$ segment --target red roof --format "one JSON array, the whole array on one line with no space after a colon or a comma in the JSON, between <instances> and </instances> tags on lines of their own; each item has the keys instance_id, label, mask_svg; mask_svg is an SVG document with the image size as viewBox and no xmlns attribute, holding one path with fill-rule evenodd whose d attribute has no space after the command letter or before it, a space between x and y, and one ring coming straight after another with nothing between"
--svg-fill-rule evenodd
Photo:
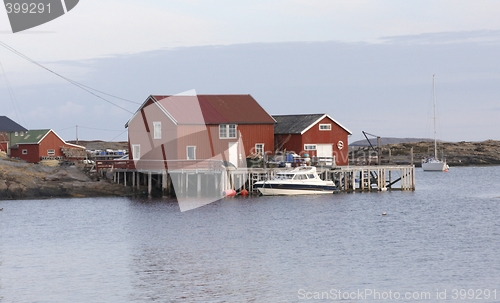
<instances>
[{"instance_id":1,"label":"red roof","mask_svg":"<svg viewBox=\"0 0 500 303\"><path fill-rule=\"evenodd\" d=\"M153 98L157 100L174 120L179 124L196 124L200 123L207 124L223 124L227 123L246 124L274 124L275 120L263 109L251 95L207 95L185 96L170 96L154 95Z\"/></svg>"}]
</instances>

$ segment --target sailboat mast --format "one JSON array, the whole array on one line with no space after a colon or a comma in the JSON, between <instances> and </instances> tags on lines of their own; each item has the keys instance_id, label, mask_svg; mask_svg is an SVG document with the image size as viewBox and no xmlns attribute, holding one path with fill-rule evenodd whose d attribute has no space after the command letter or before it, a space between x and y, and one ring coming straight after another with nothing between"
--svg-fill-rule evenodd
<instances>
[{"instance_id":1,"label":"sailboat mast","mask_svg":"<svg viewBox=\"0 0 500 303\"><path fill-rule=\"evenodd\" d=\"M434 115L433 119L434 125L434 157L437 161L437 147L436 130L436 106L435 87L435 82L434 78L435 76L433 73L433 109Z\"/></svg>"}]
</instances>

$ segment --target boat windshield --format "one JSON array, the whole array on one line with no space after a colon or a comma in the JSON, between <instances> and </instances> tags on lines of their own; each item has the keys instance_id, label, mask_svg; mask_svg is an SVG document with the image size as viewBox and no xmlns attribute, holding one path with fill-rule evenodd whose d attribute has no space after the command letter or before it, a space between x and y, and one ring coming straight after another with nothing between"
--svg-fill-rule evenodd
<instances>
[{"instance_id":1,"label":"boat windshield","mask_svg":"<svg viewBox=\"0 0 500 303\"><path fill-rule=\"evenodd\" d=\"M295 180L306 180L307 178L308 177L304 174L299 174L295 175L294 181Z\"/></svg>"},{"instance_id":2,"label":"boat windshield","mask_svg":"<svg viewBox=\"0 0 500 303\"><path fill-rule=\"evenodd\" d=\"M280 180L289 180L293 179L294 174L290 174L280 173L275 176L275 179Z\"/></svg>"}]
</instances>

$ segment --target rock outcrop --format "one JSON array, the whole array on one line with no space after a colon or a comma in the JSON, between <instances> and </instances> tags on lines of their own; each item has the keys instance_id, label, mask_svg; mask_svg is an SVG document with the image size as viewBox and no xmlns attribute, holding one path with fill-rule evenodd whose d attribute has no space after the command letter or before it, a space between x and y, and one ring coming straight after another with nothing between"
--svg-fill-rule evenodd
<instances>
[{"instance_id":1,"label":"rock outcrop","mask_svg":"<svg viewBox=\"0 0 500 303\"><path fill-rule=\"evenodd\" d=\"M500 165L500 141L492 140L488 140L481 142L438 142L438 158L445 158L447 162L450 166L485 165ZM422 158L434 155L434 143L430 141L422 142L411 142L382 145L382 164L406 164L410 163L411 148L413 148L413 158L416 166L420 166ZM351 149L350 159L354 159L353 163L362 161L367 162L376 163L376 153L368 147L356 147Z\"/></svg>"},{"instance_id":2,"label":"rock outcrop","mask_svg":"<svg viewBox=\"0 0 500 303\"><path fill-rule=\"evenodd\" d=\"M48 166L40 164L32 164L7 158L0 158L0 199L21 199L44 198L67 197L85 197L108 196L124 196L132 194L130 187L126 187L104 180L97 181L92 179L86 175L84 171L74 166Z\"/></svg>"}]
</instances>

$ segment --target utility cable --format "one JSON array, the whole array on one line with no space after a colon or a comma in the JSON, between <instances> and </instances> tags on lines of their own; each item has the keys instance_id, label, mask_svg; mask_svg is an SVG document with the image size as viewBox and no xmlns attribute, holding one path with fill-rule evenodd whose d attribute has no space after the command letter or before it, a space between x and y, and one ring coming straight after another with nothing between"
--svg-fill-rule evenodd
<instances>
[{"instance_id":1,"label":"utility cable","mask_svg":"<svg viewBox=\"0 0 500 303\"><path fill-rule=\"evenodd\" d=\"M13 48L1 41L0 40L0 45L10 51L24 59L61 78L72 84L89 93L98 98L132 114L134 113L125 108L112 102L101 96L93 92L94 91L115 98L128 102L136 104L140 104L140 103L129 100L112 95L98 90L82 84L64 76L48 68L32 59Z\"/></svg>"}]
</instances>

